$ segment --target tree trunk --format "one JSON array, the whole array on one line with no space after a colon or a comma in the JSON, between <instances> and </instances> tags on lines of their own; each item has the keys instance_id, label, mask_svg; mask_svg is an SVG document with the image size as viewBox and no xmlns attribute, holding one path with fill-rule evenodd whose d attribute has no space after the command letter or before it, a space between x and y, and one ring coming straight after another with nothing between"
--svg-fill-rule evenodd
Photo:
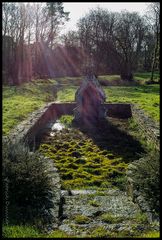
<instances>
[{"instance_id":1,"label":"tree trunk","mask_svg":"<svg viewBox=\"0 0 162 240\"><path fill-rule=\"evenodd\" d=\"M154 74L156 61L157 55L158 46L158 42L157 40L156 46L154 52L153 60L152 64L151 77L150 81L153 82L154 82Z\"/></svg>"},{"instance_id":2,"label":"tree trunk","mask_svg":"<svg viewBox=\"0 0 162 240\"><path fill-rule=\"evenodd\" d=\"M120 74L121 80L126 81L133 81L133 76L130 64L128 63L124 63L126 64L121 64L121 69Z\"/></svg>"}]
</instances>

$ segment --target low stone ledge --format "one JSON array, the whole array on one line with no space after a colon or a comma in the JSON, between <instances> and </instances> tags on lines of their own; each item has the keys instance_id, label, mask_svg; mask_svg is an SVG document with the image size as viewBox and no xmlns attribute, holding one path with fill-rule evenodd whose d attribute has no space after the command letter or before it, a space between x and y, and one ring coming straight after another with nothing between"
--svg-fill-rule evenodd
<instances>
[{"instance_id":1,"label":"low stone ledge","mask_svg":"<svg viewBox=\"0 0 162 240\"><path fill-rule=\"evenodd\" d=\"M53 103L48 103L47 105L32 113L27 119L22 122L12 130L9 136L14 142L14 140L19 141L23 140L29 144L35 142L35 138L41 129L45 128L50 121L54 121L60 117L61 115L68 114L70 115L73 114L73 111L76 106L76 102L66 103L59 103L51 102ZM105 107L107 111L107 115L111 117L126 118L131 117L131 109L130 104L125 104L119 103L121 104L111 103L105 103L104 106Z\"/></svg>"},{"instance_id":2,"label":"low stone ledge","mask_svg":"<svg viewBox=\"0 0 162 240\"><path fill-rule=\"evenodd\" d=\"M157 147L158 151L160 147L160 140L159 142L160 136L160 128L159 124L155 122L148 116L145 113L142 109L139 109L137 105L133 104L131 104L132 116L137 123L138 123L139 128L149 144L153 144L156 149Z\"/></svg>"},{"instance_id":3,"label":"low stone ledge","mask_svg":"<svg viewBox=\"0 0 162 240\"><path fill-rule=\"evenodd\" d=\"M48 231L58 227L59 223L59 212L60 204L61 192L61 188L60 177L57 168L56 168L54 163L53 160L42 155L40 155L47 164L48 166L48 171L47 173L49 178L51 182L51 188L53 189L48 191L49 195L49 198L47 199L48 205L47 205L45 210L44 211L44 216L46 220L46 227Z\"/></svg>"},{"instance_id":4,"label":"low stone ledge","mask_svg":"<svg viewBox=\"0 0 162 240\"><path fill-rule=\"evenodd\" d=\"M43 129L52 121L56 121L61 115L68 114L73 114L73 111L76 106L76 102L66 103L58 103L52 102L32 113L27 120L24 121L15 128L9 135L12 140L22 140L28 142L29 144L35 142L35 138L41 129ZM158 150L160 145L159 142L159 125L157 124L142 111L144 110L138 109L136 105L127 103L105 103L104 106L107 111L107 116L115 118L128 118L133 117L138 124L141 131L145 136L147 141L153 143Z\"/></svg>"},{"instance_id":5,"label":"low stone ledge","mask_svg":"<svg viewBox=\"0 0 162 240\"><path fill-rule=\"evenodd\" d=\"M136 185L133 179L132 178L134 173L132 172L135 171L137 168L139 163L143 161L143 158L141 158L128 165L127 172L126 170L127 186L127 195L131 198L133 202L137 203L140 208L146 215L149 223L153 226L155 225L155 228L153 227L154 230L157 230L157 226L159 226L159 219L156 218L156 220L148 204L143 195L139 189L137 189Z\"/></svg>"},{"instance_id":6,"label":"low stone ledge","mask_svg":"<svg viewBox=\"0 0 162 240\"><path fill-rule=\"evenodd\" d=\"M106 108L107 112L107 116L110 117L119 118L126 119L132 117L131 106L131 104L127 103L105 103L104 106Z\"/></svg>"}]
</instances>

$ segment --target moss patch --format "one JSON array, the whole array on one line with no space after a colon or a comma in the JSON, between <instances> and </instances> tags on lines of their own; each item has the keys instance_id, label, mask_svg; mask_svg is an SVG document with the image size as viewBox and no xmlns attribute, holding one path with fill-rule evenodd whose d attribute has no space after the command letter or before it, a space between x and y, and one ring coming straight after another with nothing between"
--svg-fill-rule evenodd
<instances>
[{"instance_id":1,"label":"moss patch","mask_svg":"<svg viewBox=\"0 0 162 240\"><path fill-rule=\"evenodd\" d=\"M84 215L77 215L74 217L74 221L78 224L85 224L90 222L92 220L90 218Z\"/></svg>"},{"instance_id":2,"label":"moss patch","mask_svg":"<svg viewBox=\"0 0 162 240\"><path fill-rule=\"evenodd\" d=\"M62 188L64 189L97 188L119 187L123 188L125 184L125 179L124 177L128 162L136 160L139 152L143 151L139 143L130 136L114 126L109 122L106 122L106 126L98 126L96 132L90 131L85 132L74 128L66 129L56 132L54 136L44 135L43 139L40 145L39 149L44 155L53 159L60 173Z\"/></svg>"}]
</instances>

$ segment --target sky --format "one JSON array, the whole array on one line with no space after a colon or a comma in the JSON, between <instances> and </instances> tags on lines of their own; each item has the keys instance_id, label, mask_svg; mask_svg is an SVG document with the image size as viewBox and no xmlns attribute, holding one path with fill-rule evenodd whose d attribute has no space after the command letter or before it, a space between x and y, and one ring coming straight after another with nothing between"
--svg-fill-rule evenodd
<instances>
[{"instance_id":1,"label":"sky","mask_svg":"<svg viewBox=\"0 0 162 240\"><path fill-rule=\"evenodd\" d=\"M107 9L110 11L115 12L120 12L120 11L125 9L131 12L136 11L137 13L138 11L140 15L144 15L146 13L148 6L151 3L149 2L63 2L64 10L70 12L69 16L70 18L70 20L64 25L64 29L60 32L63 34L70 30L75 30L77 29L76 24L79 18L83 17L86 13L88 13L90 9L98 7L98 6L102 8Z\"/></svg>"}]
</instances>

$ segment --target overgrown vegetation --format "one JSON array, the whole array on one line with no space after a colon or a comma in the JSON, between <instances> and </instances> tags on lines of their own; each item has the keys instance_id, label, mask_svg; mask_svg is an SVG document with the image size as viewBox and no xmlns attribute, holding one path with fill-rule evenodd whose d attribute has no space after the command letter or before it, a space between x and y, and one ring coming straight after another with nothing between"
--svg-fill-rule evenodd
<instances>
[{"instance_id":1,"label":"overgrown vegetation","mask_svg":"<svg viewBox=\"0 0 162 240\"><path fill-rule=\"evenodd\" d=\"M90 218L84 215L77 215L74 217L74 221L78 224L85 224L90 222L92 220Z\"/></svg>"},{"instance_id":2,"label":"overgrown vegetation","mask_svg":"<svg viewBox=\"0 0 162 240\"><path fill-rule=\"evenodd\" d=\"M139 160L133 163L136 167L132 167L131 169L132 173L132 178L134 182L135 187L140 191L145 198L149 205L155 215L155 216L159 216L160 206L160 159L159 152L155 150L149 153Z\"/></svg>"},{"instance_id":3,"label":"overgrown vegetation","mask_svg":"<svg viewBox=\"0 0 162 240\"><path fill-rule=\"evenodd\" d=\"M38 152L32 153L29 150L24 144L19 142L13 143L7 139L3 139L3 172L2 170L3 178L3 204L4 208L3 217L3 221L5 222L7 216L7 221L11 224L26 224L31 223L37 226L37 227L41 227L46 224L50 219L50 215L45 215L44 209L48 209L49 203L48 201L49 193L52 188L51 180L48 176L48 164L43 160ZM7 207L7 214L6 211L6 206L7 201L9 204Z\"/></svg>"},{"instance_id":4,"label":"overgrown vegetation","mask_svg":"<svg viewBox=\"0 0 162 240\"><path fill-rule=\"evenodd\" d=\"M123 220L123 218L119 217L117 217L109 213L105 213L101 215L101 220L104 222L111 224L115 223L119 223L120 221L120 224Z\"/></svg>"},{"instance_id":5,"label":"overgrown vegetation","mask_svg":"<svg viewBox=\"0 0 162 240\"><path fill-rule=\"evenodd\" d=\"M41 234L40 233L38 230L31 226L15 225L10 226L8 225L4 225L2 228L2 236L5 238L39 238Z\"/></svg>"},{"instance_id":6,"label":"overgrown vegetation","mask_svg":"<svg viewBox=\"0 0 162 240\"><path fill-rule=\"evenodd\" d=\"M118 187L123 190L126 182L124 175L127 167L127 163L136 159L139 153L144 150L138 141L136 141L133 137L128 135L123 131L117 128L110 123L105 122L105 125L99 126L98 125L97 132L82 132L79 130L74 128L68 129L63 129L59 132L55 131L50 134L45 134L42 141L39 149L44 155L49 157L54 160L59 170L61 176L63 189L80 188L101 188ZM68 117L67 116L60 118L64 120ZM118 144L115 143L118 138Z\"/></svg>"},{"instance_id":7,"label":"overgrown vegetation","mask_svg":"<svg viewBox=\"0 0 162 240\"><path fill-rule=\"evenodd\" d=\"M60 230L55 230L48 234L46 233L42 233L41 231L34 227L29 225L4 225L2 228L2 236L5 238L70 238L75 237L67 234L68 233L66 233Z\"/></svg>"}]
</instances>

